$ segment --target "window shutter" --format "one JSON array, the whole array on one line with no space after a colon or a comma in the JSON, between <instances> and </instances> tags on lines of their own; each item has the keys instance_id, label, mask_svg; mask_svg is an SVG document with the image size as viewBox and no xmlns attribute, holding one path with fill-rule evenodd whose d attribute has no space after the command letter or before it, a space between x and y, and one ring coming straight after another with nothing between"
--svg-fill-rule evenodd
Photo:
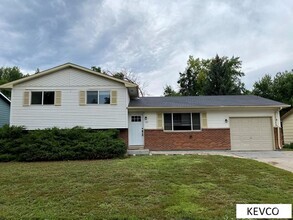
<instances>
[{"instance_id":1,"label":"window shutter","mask_svg":"<svg viewBox=\"0 0 293 220\"><path fill-rule=\"evenodd\" d=\"M61 106L61 91L55 91L55 106Z\"/></svg>"},{"instance_id":2,"label":"window shutter","mask_svg":"<svg viewBox=\"0 0 293 220\"><path fill-rule=\"evenodd\" d=\"M163 123L162 118L162 113L157 113L157 129L162 129L163 128L162 123Z\"/></svg>"},{"instance_id":3,"label":"window shutter","mask_svg":"<svg viewBox=\"0 0 293 220\"><path fill-rule=\"evenodd\" d=\"M29 101L30 93L29 91L24 91L23 96L23 106L29 106L29 103L30 99Z\"/></svg>"},{"instance_id":4,"label":"window shutter","mask_svg":"<svg viewBox=\"0 0 293 220\"><path fill-rule=\"evenodd\" d=\"M207 128L207 114L205 113L201 113L201 127L203 128Z\"/></svg>"},{"instance_id":5,"label":"window shutter","mask_svg":"<svg viewBox=\"0 0 293 220\"><path fill-rule=\"evenodd\" d=\"M84 106L86 103L85 94L87 93L84 91L80 91L79 96L79 105Z\"/></svg>"},{"instance_id":6,"label":"window shutter","mask_svg":"<svg viewBox=\"0 0 293 220\"><path fill-rule=\"evenodd\" d=\"M111 103L112 105L116 105L117 103L117 91L116 90L112 90L111 93Z\"/></svg>"}]
</instances>

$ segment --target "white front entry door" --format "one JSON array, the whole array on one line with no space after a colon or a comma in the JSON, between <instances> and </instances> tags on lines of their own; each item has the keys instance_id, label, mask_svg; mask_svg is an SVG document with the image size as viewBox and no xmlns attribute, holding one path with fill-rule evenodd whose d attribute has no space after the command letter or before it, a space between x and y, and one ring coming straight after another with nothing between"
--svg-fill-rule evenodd
<instances>
[{"instance_id":1,"label":"white front entry door","mask_svg":"<svg viewBox=\"0 0 293 220\"><path fill-rule=\"evenodd\" d=\"M143 115L141 114L131 114L129 117L129 145L134 145L143 146L144 144L144 138L143 121Z\"/></svg>"}]
</instances>

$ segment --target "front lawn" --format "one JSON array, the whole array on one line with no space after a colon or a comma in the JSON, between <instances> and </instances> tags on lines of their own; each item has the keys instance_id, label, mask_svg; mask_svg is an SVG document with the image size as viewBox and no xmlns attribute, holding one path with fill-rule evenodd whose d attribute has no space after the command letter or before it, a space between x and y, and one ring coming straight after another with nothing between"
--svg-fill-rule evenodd
<instances>
[{"instance_id":1,"label":"front lawn","mask_svg":"<svg viewBox=\"0 0 293 220\"><path fill-rule=\"evenodd\" d=\"M235 204L240 203L293 203L293 174L289 172L258 162L250 160L219 156L206 156L186 155L184 156L154 156L132 157L124 159L89 161L50 162L26 163L0 163L0 219L38 218L43 219L79 219L83 218L90 219L197 219L235 219Z\"/></svg>"}]
</instances>

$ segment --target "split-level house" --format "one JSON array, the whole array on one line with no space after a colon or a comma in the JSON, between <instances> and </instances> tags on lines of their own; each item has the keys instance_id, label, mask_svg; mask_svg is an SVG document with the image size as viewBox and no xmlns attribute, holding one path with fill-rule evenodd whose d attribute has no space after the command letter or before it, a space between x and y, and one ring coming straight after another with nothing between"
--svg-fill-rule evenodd
<instances>
[{"instance_id":1,"label":"split-level house","mask_svg":"<svg viewBox=\"0 0 293 220\"><path fill-rule=\"evenodd\" d=\"M200 96L178 97L139 97L137 85L71 63L67 63L0 86L3 89L11 89L11 102L10 125L24 126L29 130L57 127L62 128L71 128L75 126L81 126L85 128L100 129L119 129L121 138L123 138L130 149L171 150L209 149L228 150L273 150L281 147L280 134L280 119L279 110L289 106L282 103L255 96Z\"/></svg>"}]
</instances>

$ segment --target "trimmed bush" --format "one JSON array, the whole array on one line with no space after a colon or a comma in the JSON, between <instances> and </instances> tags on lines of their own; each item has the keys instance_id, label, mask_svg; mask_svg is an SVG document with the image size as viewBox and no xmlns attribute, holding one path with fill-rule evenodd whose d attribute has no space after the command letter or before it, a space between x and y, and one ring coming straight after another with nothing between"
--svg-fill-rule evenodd
<instances>
[{"instance_id":1,"label":"trimmed bush","mask_svg":"<svg viewBox=\"0 0 293 220\"><path fill-rule=\"evenodd\" d=\"M70 129L61 129L57 128L29 131L25 131L23 127L7 126L2 127L4 128L0 128L0 161L46 161L69 160L78 160L107 159L125 156L127 148L123 140L118 138L119 132L118 130L98 130L84 129L81 127L77 127Z\"/></svg>"},{"instance_id":2,"label":"trimmed bush","mask_svg":"<svg viewBox=\"0 0 293 220\"><path fill-rule=\"evenodd\" d=\"M289 143L291 144L285 144L283 147L283 148L288 149L292 149L293 151L293 143Z\"/></svg>"}]
</instances>

